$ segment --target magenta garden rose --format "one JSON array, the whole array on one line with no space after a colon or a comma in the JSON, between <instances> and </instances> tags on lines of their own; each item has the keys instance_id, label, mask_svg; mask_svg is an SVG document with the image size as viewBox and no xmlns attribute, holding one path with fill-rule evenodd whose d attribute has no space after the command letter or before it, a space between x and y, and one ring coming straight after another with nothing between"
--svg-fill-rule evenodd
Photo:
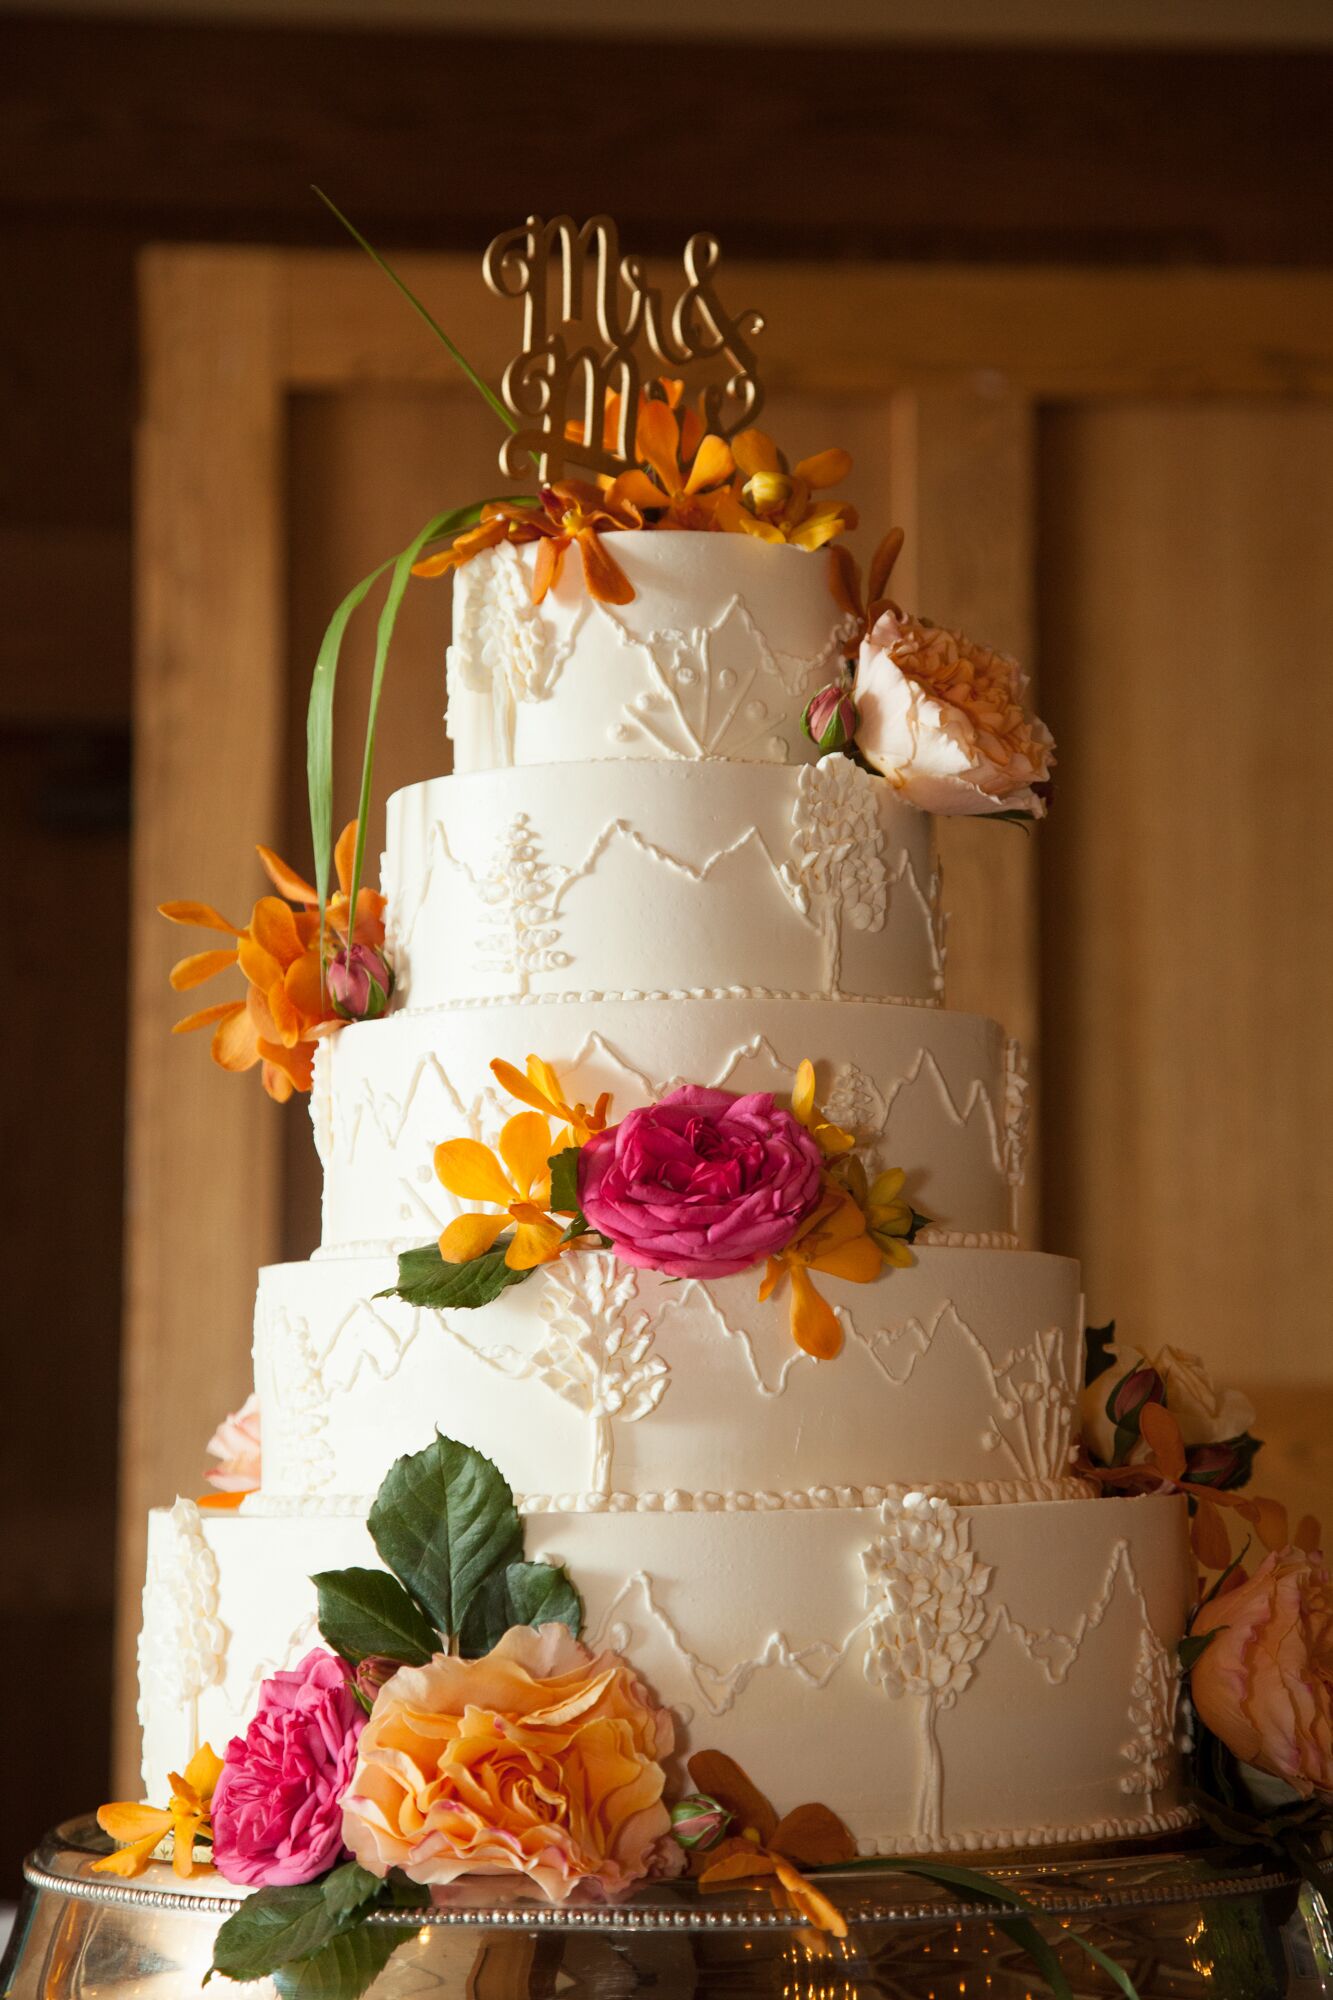
<instances>
[{"instance_id":1,"label":"magenta garden rose","mask_svg":"<svg viewBox=\"0 0 1333 2000\"><path fill-rule=\"evenodd\" d=\"M315 1648L293 1670L280 1672L262 1683L257 1714L244 1735L230 1740L213 1796L214 1861L226 1880L253 1886L302 1884L322 1874L342 1858L342 1798L352 1776L365 1713L355 1697L350 1669L332 1653Z\"/></svg>"},{"instance_id":2,"label":"magenta garden rose","mask_svg":"<svg viewBox=\"0 0 1333 2000\"><path fill-rule=\"evenodd\" d=\"M653 1106L631 1112L621 1123L593 1136L582 1149L579 1165L580 1206L589 1224L609 1239L622 1262L679 1277L716 1277L745 1270L786 1245L821 1198L822 1157L815 1139L767 1092L740 1096L720 1090L684 1085Z\"/></svg>"}]
</instances>

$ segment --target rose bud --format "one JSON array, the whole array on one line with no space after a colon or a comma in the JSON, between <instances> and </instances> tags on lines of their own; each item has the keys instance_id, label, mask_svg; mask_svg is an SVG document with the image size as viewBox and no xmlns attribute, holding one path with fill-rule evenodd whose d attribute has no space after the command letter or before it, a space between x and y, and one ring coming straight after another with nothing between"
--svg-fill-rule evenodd
<instances>
[{"instance_id":1,"label":"rose bud","mask_svg":"<svg viewBox=\"0 0 1333 2000\"><path fill-rule=\"evenodd\" d=\"M1246 1433L1233 1439L1187 1447L1185 1478L1192 1483L1222 1489L1236 1489L1247 1483L1252 1473L1254 1457L1262 1442Z\"/></svg>"},{"instance_id":2,"label":"rose bud","mask_svg":"<svg viewBox=\"0 0 1333 2000\"><path fill-rule=\"evenodd\" d=\"M1133 1423L1137 1429L1137 1419L1143 1407L1150 1403L1164 1404L1166 1400L1164 1385L1158 1371L1151 1367L1139 1367L1123 1377L1112 1390L1106 1406L1108 1416L1118 1425Z\"/></svg>"},{"instance_id":3,"label":"rose bud","mask_svg":"<svg viewBox=\"0 0 1333 2000\"><path fill-rule=\"evenodd\" d=\"M341 947L334 955L329 965L327 979L329 994L335 1013L346 1021L374 1020L383 1015L394 988L394 975L385 956L366 945L357 943L349 947Z\"/></svg>"},{"instance_id":4,"label":"rose bud","mask_svg":"<svg viewBox=\"0 0 1333 2000\"><path fill-rule=\"evenodd\" d=\"M371 1655L364 1658L355 1666L353 1675L356 1692L368 1708L373 1706L376 1697L382 1687L399 1672L403 1663L386 1656Z\"/></svg>"},{"instance_id":5,"label":"rose bud","mask_svg":"<svg viewBox=\"0 0 1333 2000\"><path fill-rule=\"evenodd\" d=\"M680 1846L688 1850L706 1851L721 1841L733 1816L713 1798L700 1794L694 1794L680 1801L671 1811L672 1836Z\"/></svg>"},{"instance_id":6,"label":"rose bud","mask_svg":"<svg viewBox=\"0 0 1333 2000\"><path fill-rule=\"evenodd\" d=\"M806 707L802 719L802 727L805 733L817 746L822 756L844 750L854 741L858 720L856 705L847 687L833 682L817 692Z\"/></svg>"}]
</instances>

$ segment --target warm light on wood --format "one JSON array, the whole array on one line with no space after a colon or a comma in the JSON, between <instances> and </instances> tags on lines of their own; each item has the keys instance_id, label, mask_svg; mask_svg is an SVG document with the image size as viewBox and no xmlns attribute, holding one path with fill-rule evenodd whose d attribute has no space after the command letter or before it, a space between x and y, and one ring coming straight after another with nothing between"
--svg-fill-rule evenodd
<instances>
[{"instance_id":1,"label":"warm light on wood","mask_svg":"<svg viewBox=\"0 0 1333 2000\"><path fill-rule=\"evenodd\" d=\"M764 400L751 341L763 330L763 317L749 308L733 318L721 303L713 281L722 253L715 237L698 232L687 241L683 259L687 282L667 320L661 289L649 283L641 257L620 254L617 226L611 218L599 214L579 228L569 216L529 217L525 225L495 237L484 256L483 277L493 294L524 301L524 347L503 371L502 394L519 427L504 441L499 462L508 477L524 478L535 460L543 486L561 477L567 461L612 476L636 462L634 428L643 378L637 351L641 337L657 361L673 371L723 358L731 371L723 382L709 381L701 392L705 429L727 438L754 421ZM571 347L567 331L583 324L588 289L603 352L585 340Z\"/></svg>"}]
</instances>

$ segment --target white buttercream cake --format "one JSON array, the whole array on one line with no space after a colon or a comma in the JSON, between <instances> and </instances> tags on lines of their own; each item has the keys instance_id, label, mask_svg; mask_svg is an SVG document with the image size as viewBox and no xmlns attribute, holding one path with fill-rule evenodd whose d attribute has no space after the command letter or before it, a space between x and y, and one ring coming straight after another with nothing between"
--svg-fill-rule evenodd
<instances>
[{"instance_id":1,"label":"white buttercream cake","mask_svg":"<svg viewBox=\"0 0 1333 2000\"><path fill-rule=\"evenodd\" d=\"M153 1515L141 1658L146 1783L245 1727L262 1677L299 1657L316 1636L311 1573L374 1560L364 1515L389 1463L441 1429L495 1458L526 1515L528 1556L566 1562L585 1597L588 1637L626 1652L680 1719L681 1747L728 1751L781 1803L826 1800L868 1853L992 1849L1137 1836L1180 1824L1175 1651L1193 1594L1182 1498L1097 1498L1071 1471L1084 1348L1077 1265L1018 1247L1014 1221L1026 1112L1021 1060L997 1023L945 1009L940 894L929 819L849 758L817 758L799 719L845 653L853 625L830 589L828 555L731 535L639 533L614 542L635 597L619 607L590 598L572 561L542 605L531 603L532 546L490 549L457 573L448 706L455 770L390 800L384 877L399 996L389 1017L346 1027L320 1047L312 1109L325 1180L323 1243L311 1261L262 1272L254 1332L264 1483L233 1513L202 1512L188 1500ZM463 1132L491 1144L512 1108L488 1068L538 1051L576 1099L611 1091L616 1118L684 1083L787 1094L802 1059L814 1062L819 1103L875 1168L906 1167L912 1204L929 1218L910 1265L869 1284L820 1279L846 1338L838 1358L819 1362L793 1345L785 1296L759 1302L756 1272L672 1281L595 1249L565 1258L477 1311L433 1311L387 1297L398 1251L433 1238L459 1209L431 1170L435 1145Z\"/></svg>"}]
</instances>

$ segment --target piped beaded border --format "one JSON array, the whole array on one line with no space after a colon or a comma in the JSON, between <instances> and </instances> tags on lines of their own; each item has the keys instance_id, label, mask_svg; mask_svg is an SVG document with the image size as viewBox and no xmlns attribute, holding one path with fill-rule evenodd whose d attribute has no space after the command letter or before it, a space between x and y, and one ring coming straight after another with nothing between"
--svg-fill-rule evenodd
<instances>
[{"instance_id":1,"label":"piped beaded border","mask_svg":"<svg viewBox=\"0 0 1333 2000\"><path fill-rule=\"evenodd\" d=\"M739 1514L873 1509L916 1492L971 1507L1053 1500L1079 1500L1095 1498L1095 1488L1080 1479L1065 1477L1018 1481L954 1482L903 1482L884 1485L819 1486L806 1489L723 1492L674 1489L658 1492L515 1494L516 1504L521 1515L671 1513ZM251 1518L356 1517L368 1514L374 1496L268 1494L261 1491L248 1495L238 1511Z\"/></svg>"}]
</instances>

